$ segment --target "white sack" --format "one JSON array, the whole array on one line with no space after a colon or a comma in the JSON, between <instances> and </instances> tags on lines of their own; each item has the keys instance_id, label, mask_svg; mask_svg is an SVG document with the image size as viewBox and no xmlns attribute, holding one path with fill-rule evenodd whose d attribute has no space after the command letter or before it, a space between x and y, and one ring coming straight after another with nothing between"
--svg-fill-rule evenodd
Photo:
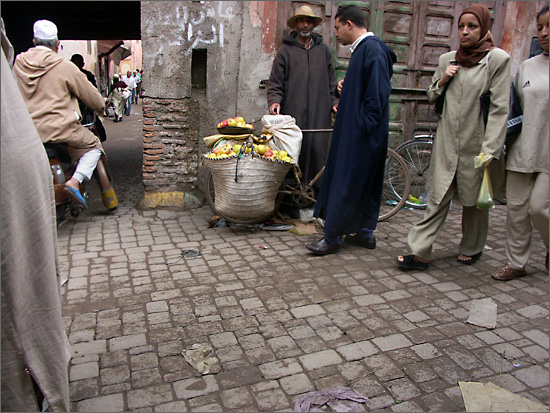
<instances>
[{"instance_id":1,"label":"white sack","mask_svg":"<svg viewBox=\"0 0 550 413\"><path fill-rule=\"evenodd\" d=\"M298 163L301 147L302 137L303 137L301 129L297 126L294 117L287 115L264 115L261 120L266 130L271 133L276 145L286 151L294 164Z\"/></svg>"}]
</instances>

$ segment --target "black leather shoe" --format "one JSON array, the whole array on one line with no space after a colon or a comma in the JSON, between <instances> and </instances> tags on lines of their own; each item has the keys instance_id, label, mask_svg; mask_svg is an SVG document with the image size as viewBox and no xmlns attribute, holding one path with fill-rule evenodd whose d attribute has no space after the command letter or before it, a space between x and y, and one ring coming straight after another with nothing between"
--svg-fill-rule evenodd
<instances>
[{"instance_id":1,"label":"black leather shoe","mask_svg":"<svg viewBox=\"0 0 550 413\"><path fill-rule=\"evenodd\" d=\"M373 236L367 238L363 238L356 234L354 235L346 236L345 240L351 243L351 244L360 246L369 249L375 249L376 247L376 238Z\"/></svg>"},{"instance_id":2,"label":"black leather shoe","mask_svg":"<svg viewBox=\"0 0 550 413\"><path fill-rule=\"evenodd\" d=\"M314 242L306 244L306 249L317 255L321 256L338 252L340 248L340 245L329 244L323 237L320 241Z\"/></svg>"}]
</instances>

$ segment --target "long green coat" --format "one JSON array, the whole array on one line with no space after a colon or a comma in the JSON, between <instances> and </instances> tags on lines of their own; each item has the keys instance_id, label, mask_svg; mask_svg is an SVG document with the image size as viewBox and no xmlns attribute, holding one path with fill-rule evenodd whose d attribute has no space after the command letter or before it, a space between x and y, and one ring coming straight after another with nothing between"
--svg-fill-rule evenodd
<instances>
[{"instance_id":1,"label":"long green coat","mask_svg":"<svg viewBox=\"0 0 550 413\"><path fill-rule=\"evenodd\" d=\"M456 176L459 201L464 206L475 206L481 184L484 168L474 168L474 158L481 153L492 155L498 159L501 155L506 132L511 78L510 74L511 66L509 55L501 49L495 48L484 57L474 67L468 68L461 66L459 71L450 82L446 93L444 109L437 130L431 160L429 186L433 202L439 204ZM437 85L451 61L455 60L456 51L453 51L440 56L438 67L432 79L432 83L427 92L429 101L434 102L444 89ZM481 111L480 96L489 89L491 100L487 127L485 128ZM487 69L487 60L489 56L489 77Z\"/></svg>"}]
</instances>

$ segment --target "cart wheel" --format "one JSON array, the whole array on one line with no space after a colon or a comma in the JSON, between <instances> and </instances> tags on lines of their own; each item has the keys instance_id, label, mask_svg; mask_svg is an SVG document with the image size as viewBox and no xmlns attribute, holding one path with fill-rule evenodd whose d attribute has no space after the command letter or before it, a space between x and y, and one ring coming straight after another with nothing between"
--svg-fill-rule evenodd
<instances>
[{"instance_id":1,"label":"cart wheel","mask_svg":"<svg viewBox=\"0 0 550 413\"><path fill-rule=\"evenodd\" d=\"M313 204L315 199L315 192L314 188L310 185L306 184L299 184L292 186L292 198L293 202L301 208L306 208Z\"/></svg>"},{"instance_id":2,"label":"cart wheel","mask_svg":"<svg viewBox=\"0 0 550 413\"><path fill-rule=\"evenodd\" d=\"M275 216L283 200L284 194L280 192L278 192L275 202L275 207L273 211L263 217L253 219L239 218L234 218L226 216L220 213L216 210L215 205L215 192L213 174L209 171L207 177L206 193L205 195L207 202L214 213L224 218L228 221L232 223L239 224L259 224L267 221Z\"/></svg>"}]
</instances>

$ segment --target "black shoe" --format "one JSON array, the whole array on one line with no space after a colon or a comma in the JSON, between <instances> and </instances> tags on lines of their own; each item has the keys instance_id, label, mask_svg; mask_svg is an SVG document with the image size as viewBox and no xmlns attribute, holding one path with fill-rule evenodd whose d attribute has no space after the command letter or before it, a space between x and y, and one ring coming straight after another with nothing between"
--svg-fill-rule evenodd
<instances>
[{"instance_id":1,"label":"black shoe","mask_svg":"<svg viewBox=\"0 0 550 413\"><path fill-rule=\"evenodd\" d=\"M413 255L406 255L402 256L402 260L399 259L400 257L395 258L395 261L400 268L405 269L428 270L429 266L429 263L420 261Z\"/></svg>"},{"instance_id":2,"label":"black shoe","mask_svg":"<svg viewBox=\"0 0 550 413\"><path fill-rule=\"evenodd\" d=\"M365 238L363 238L356 234L354 235L350 235L345 238L348 242L354 245L356 245L369 249L375 249L376 247L376 238L373 236Z\"/></svg>"},{"instance_id":3,"label":"black shoe","mask_svg":"<svg viewBox=\"0 0 550 413\"><path fill-rule=\"evenodd\" d=\"M482 256L482 252L480 252L472 256L467 256L465 255L466 258L460 258L460 256L457 257L457 261L460 263L467 265L472 265L476 263L481 257Z\"/></svg>"},{"instance_id":4,"label":"black shoe","mask_svg":"<svg viewBox=\"0 0 550 413\"><path fill-rule=\"evenodd\" d=\"M340 248L340 245L329 244L324 237L321 240L314 242L306 244L306 249L317 255L321 256L338 252Z\"/></svg>"}]
</instances>

